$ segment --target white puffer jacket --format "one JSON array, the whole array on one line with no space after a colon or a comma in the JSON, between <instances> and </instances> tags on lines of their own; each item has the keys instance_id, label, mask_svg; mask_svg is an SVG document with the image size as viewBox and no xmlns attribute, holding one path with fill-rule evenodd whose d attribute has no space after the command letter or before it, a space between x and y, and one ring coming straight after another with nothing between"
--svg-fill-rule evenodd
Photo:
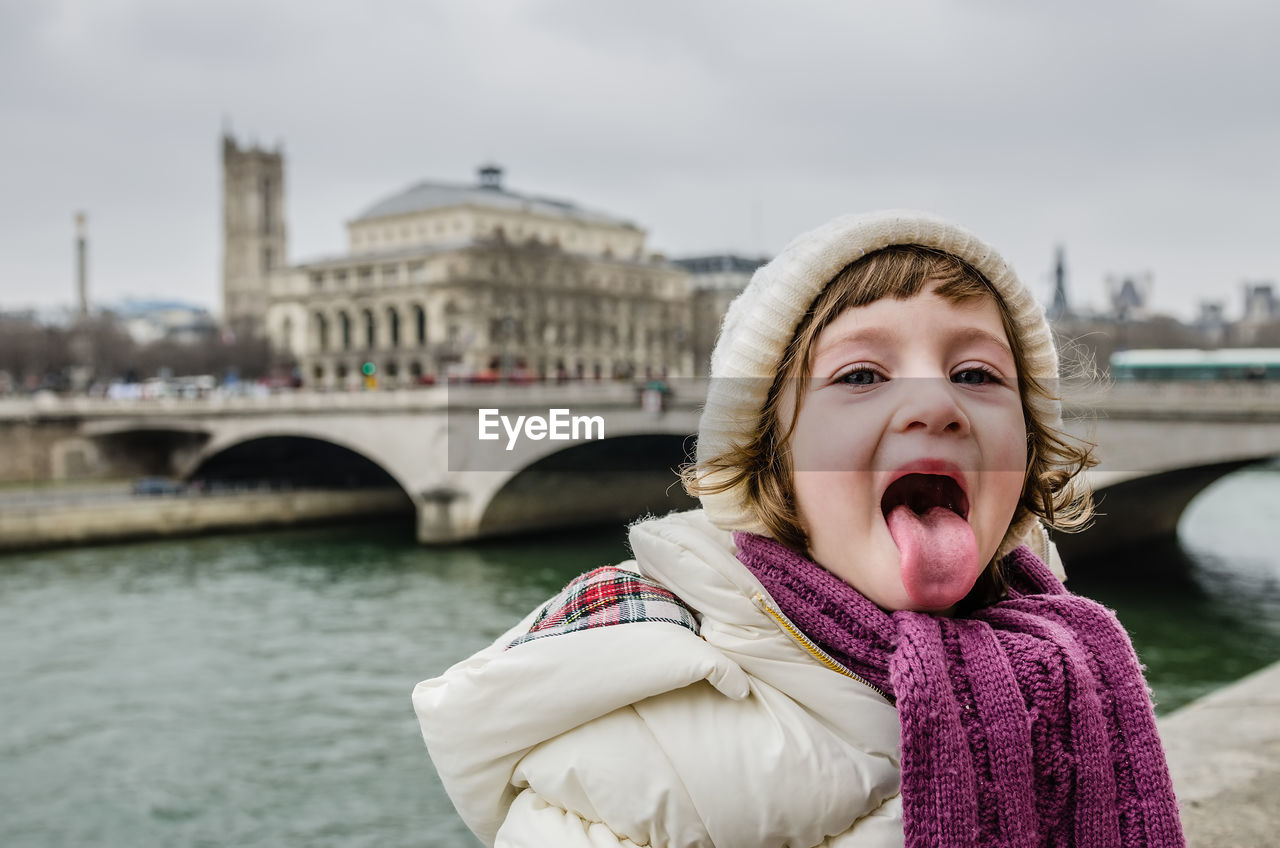
<instances>
[{"instance_id":1,"label":"white puffer jacket","mask_svg":"<svg viewBox=\"0 0 1280 848\"><path fill-rule=\"evenodd\" d=\"M484 650L415 688L413 699L430 755L463 820L486 844L508 846L751 846L900 846L903 840L899 788L899 725L895 708L879 693L840 669L789 624L752 574L735 559L731 533L713 527L700 509L635 524L629 536L636 559L620 565L669 588L699 615L701 637L677 625L654 621L610 626L536 639L506 650L508 643L528 630L536 612Z\"/></svg>"}]
</instances>

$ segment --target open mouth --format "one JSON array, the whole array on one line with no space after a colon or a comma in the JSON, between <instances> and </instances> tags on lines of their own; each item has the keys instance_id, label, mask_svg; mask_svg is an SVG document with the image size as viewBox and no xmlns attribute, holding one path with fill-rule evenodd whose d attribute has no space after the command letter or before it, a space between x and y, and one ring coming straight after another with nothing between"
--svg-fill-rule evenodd
<instances>
[{"instance_id":1,"label":"open mouth","mask_svg":"<svg viewBox=\"0 0 1280 848\"><path fill-rule=\"evenodd\" d=\"M955 479L946 475L922 473L909 473L894 480L887 488L882 498L882 512L886 517L898 506L905 505L918 515L924 515L935 507L947 508L964 519L968 518L969 506L967 495Z\"/></svg>"}]
</instances>

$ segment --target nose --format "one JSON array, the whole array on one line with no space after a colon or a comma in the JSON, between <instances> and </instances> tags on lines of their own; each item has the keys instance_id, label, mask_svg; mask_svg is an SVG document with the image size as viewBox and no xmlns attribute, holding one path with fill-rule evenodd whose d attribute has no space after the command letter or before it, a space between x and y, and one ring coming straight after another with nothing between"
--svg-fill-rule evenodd
<instances>
[{"instance_id":1,"label":"nose","mask_svg":"<svg viewBox=\"0 0 1280 848\"><path fill-rule=\"evenodd\" d=\"M956 386L949 379L933 377L904 378L897 381L899 397L894 419L895 429L900 432L920 432L932 434L969 434L971 422L958 402Z\"/></svg>"}]
</instances>

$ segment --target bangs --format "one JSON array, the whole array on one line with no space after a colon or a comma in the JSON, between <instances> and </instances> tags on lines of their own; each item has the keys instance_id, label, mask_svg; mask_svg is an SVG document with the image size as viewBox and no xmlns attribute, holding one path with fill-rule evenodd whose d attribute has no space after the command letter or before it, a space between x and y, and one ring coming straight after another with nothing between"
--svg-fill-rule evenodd
<instances>
[{"instance_id":1,"label":"bangs","mask_svg":"<svg viewBox=\"0 0 1280 848\"><path fill-rule=\"evenodd\" d=\"M817 298L797 329L796 339L804 342L802 357L807 367L812 345L825 327L848 309L864 306L885 298L907 300L917 295L930 283L939 283L935 294L953 303L989 296L997 299L1003 317L1007 313L992 287L976 269L956 256L931 248L914 245L894 245L866 255L852 262L839 272ZM787 370L785 358L781 370Z\"/></svg>"}]
</instances>

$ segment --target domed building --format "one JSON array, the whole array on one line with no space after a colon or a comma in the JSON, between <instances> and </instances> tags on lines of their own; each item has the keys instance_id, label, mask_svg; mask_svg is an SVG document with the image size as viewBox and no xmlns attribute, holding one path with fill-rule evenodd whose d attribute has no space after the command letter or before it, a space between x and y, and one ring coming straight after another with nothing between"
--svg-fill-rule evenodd
<instances>
[{"instance_id":1,"label":"domed building","mask_svg":"<svg viewBox=\"0 0 1280 848\"><path fill-rule=\"evenodd\" d=\"M359 382L362 371L374 370L381 385L404 385L441 380L601 379L687 376L693 373L689 272L646 250L646 232L629 221L560 200L511 191L502 184L502 170L493 164L480 168L474 185L421 182L378 201L347 223L347 252L279 267L285 253L282 153L239 148L231 138L224 139L225 208L224 303L227 322L265 331L277 349L290 351L299 363L305 385L336 388Z\"/></svg>"}]
</instances>

